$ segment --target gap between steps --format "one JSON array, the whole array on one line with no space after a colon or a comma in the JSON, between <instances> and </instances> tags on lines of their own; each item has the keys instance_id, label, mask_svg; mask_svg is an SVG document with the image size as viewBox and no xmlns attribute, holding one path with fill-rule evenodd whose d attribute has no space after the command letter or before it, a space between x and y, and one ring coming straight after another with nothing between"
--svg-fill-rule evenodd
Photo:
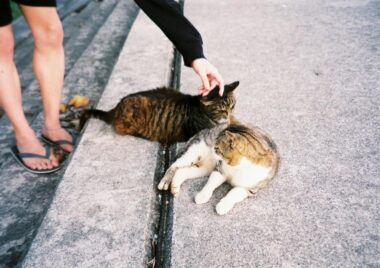
<instances>
[{"instance_id":1,"label":"gap between steps","mask_svg":"<svg viewBox=\"0 0 380 268\"><path fill-rule=\"evenodd\" d=\"M151 252L152 255L148 263L149 267L159 268L164 267L166 268L171 267L171 252L173 223L173 197L169 191L160 191L156 188L159 182L170 165L174 160L176 153L177 145L175 144L170 146L160 145L157 160L154 182L154 190L156 194L156 199L159 203L158 208L158 216L155 223L155 231L151 240L152 249ZM181 55L177 49L173 47L173 58L171 64L171 69L168 85L171 88L180 91L181 71ZM179 0L182 12L183 12L185 0Z\"/></svg>"}]
</instances>

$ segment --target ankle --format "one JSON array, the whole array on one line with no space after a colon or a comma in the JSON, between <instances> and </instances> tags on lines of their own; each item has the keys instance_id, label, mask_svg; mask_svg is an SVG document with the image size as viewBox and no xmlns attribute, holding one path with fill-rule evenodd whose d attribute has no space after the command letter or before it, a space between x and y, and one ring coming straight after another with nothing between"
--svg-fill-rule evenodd
<instances>
[{"instance_id":1,"label":"ankle","mask_svg":"<svg viewBox=\"0 0 380 268\"><path fill-rule=\"evenodd\" d=\"M59 119L51 120L46 119L44 122L43 126L43 130L50 131L58 130L62 128L60 123Z\"/></svg>"},{"instance_id":2,"label":"ankle","mask_svg":"<svg viewBox=\"0 0 380 268\"><path fill-rule=\"evenodd\" d=\"M62 128L60 124L60 123L51 124L47 124L45 123L43 127L43 132L53 132L61 130Z\"/></svg>"},{"instance_id":3,"label":"ankle","mask_svg":"<svg viewBox=\"0 0 380 268\"><path fill-rule=\"evenodd\" d=\"M15 134L16 145L19 146L26 146L34 144L35 146L38 142L39 144L39 141L34 131L32 131L28 133L19 133Z\"/></svg>"},{"instance_id":4,"label":"ankle","mask_svg":"<svg viewBox=\"0 0 380 268\"><path fill-rule=\"evenodd\" d=\"M21 130L15 130L15 136L16 140L23 140L30 139L36 137L36 134L33 129L29 128Z\"/></svg>"},{"instance_id":5,"label":"ankle","mask_svg":"<svg viewBox=\"0 0 380 268\"><path fill-rule=\"evenodd\" d=\"M45 127L43 129L44 132L53 132L58 131L64 129L61 127L53 128L49 128Z\"/></svg>"}]
</instances>

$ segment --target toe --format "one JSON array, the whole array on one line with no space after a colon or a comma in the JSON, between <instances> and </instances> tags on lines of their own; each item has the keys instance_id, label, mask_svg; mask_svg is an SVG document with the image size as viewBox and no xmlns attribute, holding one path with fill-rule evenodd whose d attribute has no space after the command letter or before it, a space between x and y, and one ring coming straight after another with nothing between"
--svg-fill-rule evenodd
<instances>
[{"instance_id":1,"label":"toe","mask_svg":"<svg viewBox=\"0 0 380 268\"><path fill-rule=\"evenodd\" d=\"M30 165L27 164L28 167L32 169L37 169L38 166L35 164L28 164Z\"/></svg>"},{"instance_id":2,"label":"toe","mask_svg":"<svg viewBox=\"0 0 380 268\"><path fill-rule=\"evenodd\" d=\"M61 148L67 152L72 152L73 150L73 146L72 145L64 144L66 145L61 145Z\"/></svg>"},{"instance_id":3,"label":"toe","mask_svg":"<svg viewBox=\"0 0 380 268\"><path fill-rule=\"evenodd\" d=\"M42 163L39 163L35 165L37 166L33 169L41 170L45 168L44 167Z\"/></svg>"},{"instance_id":4,"label":"toe","mask_svg":"<svg viewBox=\"0 0 380 268\"><path fill-rule=\"evenodd\" d=\"M168 190L169 188L169 183L165 183L163 187L165 189L163 190Z\"/></svg>"},{"instance_id":5,"label":"toe","mask_svg":"<svg viewBox=\"0 0 380 268\"><path fill-rule=\"evenodd\" d=\"M53 167L57 167L59 165L57 157L53 154L52 154L50 158L50 161L49 161L52 166Z\"/></svg>"},{"instance_id":6,"label":"toe","mask_svg":"<svg viewBox=\"0 0 380 268\"><path fill-rule=\"evenodd\" d=\"M171 190L172 195L176 197L179 193L179 188L175 187L174 188L172 185Z\"/></svg>"},{"instance_id":7,"label":"toe","mask_svg":"<svg viewBox=\"0 0 380 268\"><path fill-rule=\"evenodd\" d=\"M50 169L53 168L53 165L51 161L49 160L45 162L45 167L46 169Z\"/></svg>"},{"instance_id":8,"label":"toe","mask_svg":"<svg viewBox=\"0 0 380 268\"><path fill-rule=\"evenodd\" d=\"M161 180L158 186L158 189L161 190L164 188L165 182L164 180Z\"/></svg>"}]
</instances>

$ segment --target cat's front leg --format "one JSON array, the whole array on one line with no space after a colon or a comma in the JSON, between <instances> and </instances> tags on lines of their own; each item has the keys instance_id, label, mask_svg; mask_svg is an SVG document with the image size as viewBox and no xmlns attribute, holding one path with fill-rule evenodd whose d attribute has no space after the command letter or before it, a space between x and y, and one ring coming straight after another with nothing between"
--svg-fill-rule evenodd
<instances>
[{"instance_id":1,"label":"cat's front leg","mask_svg":"<svg viewBox=\"0 0 380 268\"><path fill-rule=\"evenodd\" d=\"M180 191L180 187L183 182L189 179L201 177L209 175L212 169L212 166L211 168L206 166L202 167L191 166L193 167L189 167L178 169L173 178L171 185L171 192L173 196L177 196L178 195Z\"/></svg>"},{"instance_id":2,"label":"cat's front leg","mask_svg":"<svg viewBox=\"0 0 380 268\"><path fill-rule=\"evenodd\" d=\"M172 165L165 173L164 177L161 180L158 186L158 189L161 190L168 190L173 178L175 174L178 169L178 167Z\"/></svg>"},{"instance_id":3,"label":"cat's front leg","mask_svg":"<svg viewBox=\"0 0 380 268\"><path fill-rule=\"evenodd\" d=\"M223 215L230 211L236 203L240 202L247 198L249 196L249 192L247 189L240 187L233 187L228 193L216 206L216 211L219 215Z\"/></svg>"},{"instance_id":4,"label":"cat's front leg","mask_svg":"<svg viewBox=\"0 0 380 268\"><path fill-rule=\"evenodd\" d=\"M195 203L197 204L201 204L205 203L209 201L215 189L225 182L227 180L226 179L221 173L217 171L213 171L210 176L206 184L203 188L195 197Z\"/></svg>"},{"instance_id":5,"label":"cat's front leg","mask_svg":"<svg viewBox=\"0 0 380 268\"><path fill-rule=\"evenodd\" d=\"M186 148L179 154L179 156L166 172L164 176L161 180L158 186L158 189L163 190L167 190L172 182L173 178L180 169L186 168L190 168L198 163L201 158L207 156L209 153L209 149L204 142L201 142L196 144L187 144ZM208 166L213 163L207 163ZM179 177L183 177L181 174ZM201 175L204 176L206 175Z\"/></svg>"}]
</instances>

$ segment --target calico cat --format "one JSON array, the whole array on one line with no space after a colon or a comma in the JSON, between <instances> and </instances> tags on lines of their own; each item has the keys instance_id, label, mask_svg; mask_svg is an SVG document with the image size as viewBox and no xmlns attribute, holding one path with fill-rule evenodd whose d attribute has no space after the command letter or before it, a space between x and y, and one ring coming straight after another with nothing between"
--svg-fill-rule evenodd
<instances>
[{"instance_id":1,"label":"calico cat","mask_svg":"<svg viewBox=\"0 0 380 268\"><path fill-rule=\"evenodd\" d=\"M206 97L188 95L172 89L162 88L134 93L126 96L114 108L109 111L103 111L95 109L85 110L80 116L80 128L82 128L85 122L91 117L100 119L113 126L116 132L121 135L131 135L166 144L171 144L186 141L202 129L211 128L220 123L228 121L236 102L233 91L239 85L238 81L225 86L223 97L218 95L219 87L214 88Z\"/></svg>"},{"instance_id":2,"label":"calico cat","mask_svg":"<svg viewBox=\"0 0 380 268\"><path fill-rule=\"evenodd\" d=\"M211 175L204 187L195 197L195 203L200 204L208 202L216 188L225 182L229 182L233 187L223 199L216 205L216 212L221 215L225 214L232 209L235 204L242 201L262 188L276 175L279 166L280 158L276 145L268 135L260 129L256 127L248 127L234 120L231 124L221 124L211 129L205 129L201 131L188 141L184 148L179 154L177 159L166 172L158 186L160 190L167 190L170 184L171 193L176 197L179 193L181 184L188 179Z\"/></svg>"}]
</instances>

